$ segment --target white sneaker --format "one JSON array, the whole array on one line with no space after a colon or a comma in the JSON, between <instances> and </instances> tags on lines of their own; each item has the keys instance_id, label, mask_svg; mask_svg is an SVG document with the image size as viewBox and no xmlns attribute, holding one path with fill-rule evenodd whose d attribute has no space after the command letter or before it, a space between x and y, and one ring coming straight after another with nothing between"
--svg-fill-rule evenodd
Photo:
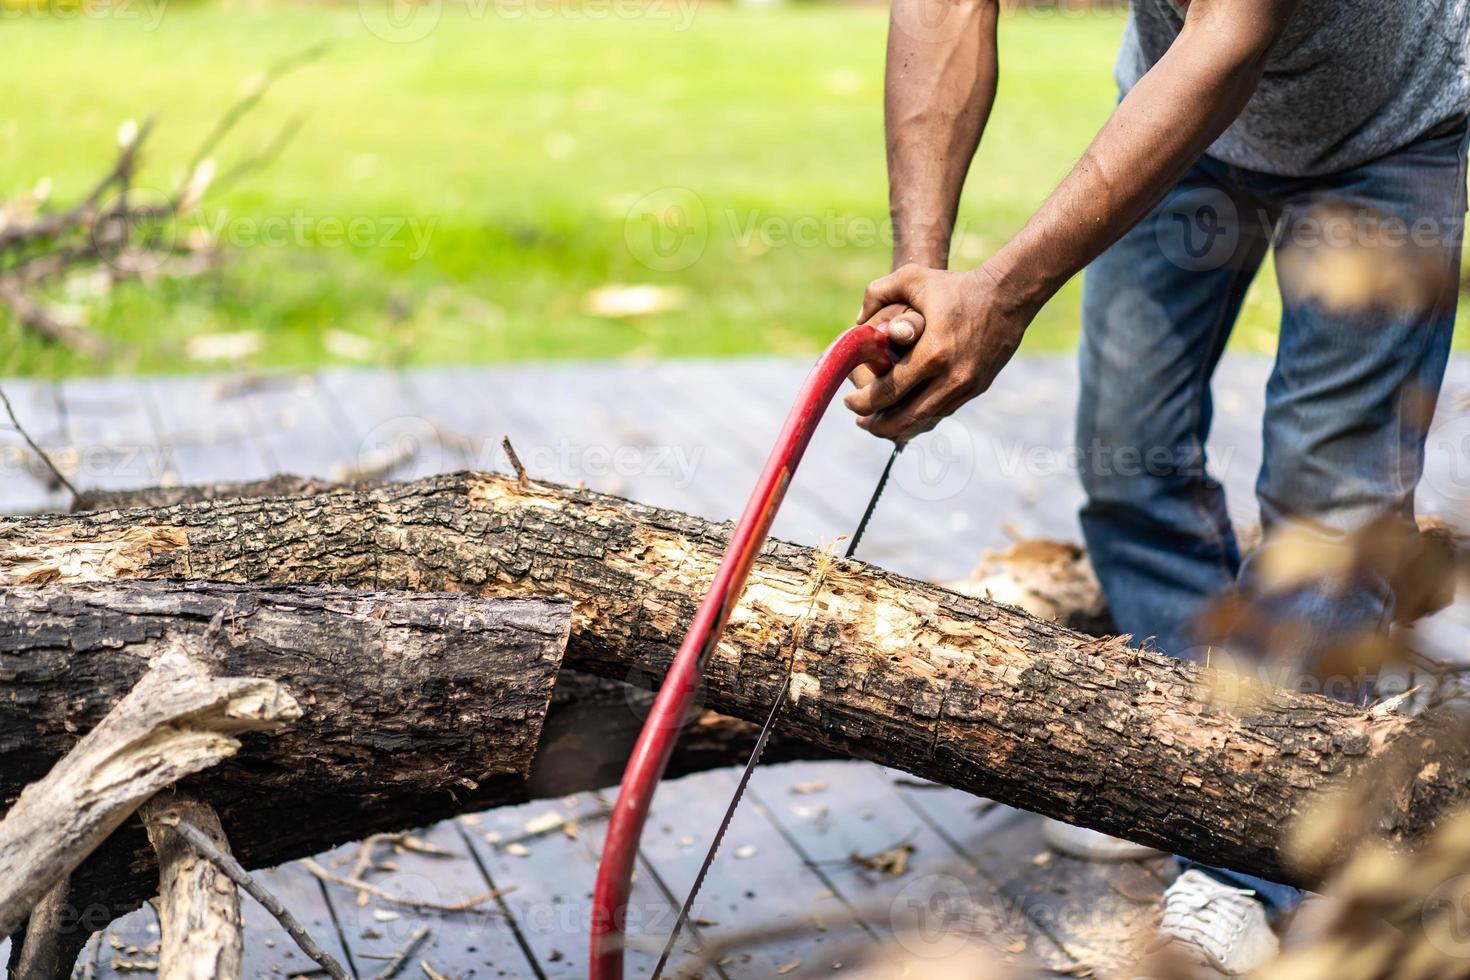
<instances>
[{"instance_id":1,"label":"white sneaker","mask_svg":"<svg viewBox=\"0 0 1470 980\"><path fill-rule=\"evenodd\" d=\"M1070 857L1093 862L1121 862L1142 860L1162 856L1163 852L1153 848L1109 836L1100 832L1076 826L1050 818L1043 818L1042 835L1044 842L1055 851Z\"/></svg>"},{"instance_id":2,"label":"white sneaker","mask_svg":"<svg viewBox=\"0 0 1470 980\"><path fill-rule=\"evenodd\" d=\"M1232 887L1197 869L1191 869L1182 873L1164 894L1164 907L1159 932L1174 950L1227 977L1242 976L1263 965L1279 952L1279 942L1267 919L1265 908L1251 890Z\"/></svg>"}]
</instances>

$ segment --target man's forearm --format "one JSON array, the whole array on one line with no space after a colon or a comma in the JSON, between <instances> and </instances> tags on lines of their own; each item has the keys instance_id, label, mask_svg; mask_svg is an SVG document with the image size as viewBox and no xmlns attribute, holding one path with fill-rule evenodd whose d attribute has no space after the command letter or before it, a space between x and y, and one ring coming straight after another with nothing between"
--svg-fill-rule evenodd
<instances>
[{"instance_id":1,"label":"man's forearm","mask_svg":"<svg viewBox=\"0 0 1470 980\"><path fill-rule=\"evenodd\" d=\"M895 267L910 262L936 268L945 268L963 183L993 103L997 76L996 35L997 3L992 0L893 0L888 41L885 93L885 111Z\"/></svg>"},{"instance_id":2,"label":"man's forearm","mask_svg":"<svg viewBox=\"0 0 1470 980\"><path fill-rule=\"evenodd\" d=\"M1181 35L1121 103L1069 175L1020 232L984 266L1000 290L1026 309L1036 310L1068 280L1142 218L1241 111L1259 82L1270 45L1294 7L1294 0L1194 0Z\"/></svg>"}]
</instances>

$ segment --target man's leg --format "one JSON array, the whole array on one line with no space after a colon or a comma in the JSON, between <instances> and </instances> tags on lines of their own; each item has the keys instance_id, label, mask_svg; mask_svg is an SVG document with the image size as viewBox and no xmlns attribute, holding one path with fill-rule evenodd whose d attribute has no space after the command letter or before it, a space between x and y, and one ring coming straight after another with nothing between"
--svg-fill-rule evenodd
<instances>
[{"instance_id":1,"label":"man's leg","mask_svg":"<svg viewBox=\"0 0 1470 980\"><path fill-rule=\"evenodd\" d=\"M1088 552L1119 629L1141 642L1151 636L1163 652L1183 657L1195 643L1190 626L1203 603L1235 582L1240 560L1220 484L1206 472L1204 446L1211 420L1210 379L1250 283L1268 247L1273 214L1264 203L1242 190L1231 167L1203 157L1150 215L1090 265L1085 274L1076 445L1087 501L1080 516Z\"/></svg>"},{"instance_id":2,"label":"man's leg","mask_svg":"<svg viewBox=\"0 0 1470 980\"><path fill-rule=\"evenodd\" d=\"M1210 380L1251 281L1267 251L1277 211L1242 187L1237 170L1204 157L1150 215L1088 268L1084 288L1077 445L1087 502L1080 515L1088 552L1120 631L1153 640L1167 654L1187 657L1196 654L1195 622L1205 603L1234 585L1241 563L1220 483L1207 473L1205 447L1211 420ZM1275 952L1276 942L1264 916L1270 900L1294 901L1295 890L1277 896L1272 883L1218 878L1212 869L1185 868L1166 896L1162 933L1226 973L1247 970Z\"/></svg>"},{"instance_id":3,"label":"man's leg","mask_svg":"<svg viewBox=\"0 0 1470 980\"><path fill-rule=\"evenodd\" d=\"M1264 528L1294 519L1328 540L1342 540L1386 514L1413 528L1413 492L1422 470L1428 411L1439 391L1453 331L1466 199L1464 128L1338 175L1313 181L1280 181L1284 209L1277 258L1284 310L1277 359L1267 390L1263 464L1257 487ZM1366 578L1351 588L1311 586L1257 599L1257 605L1306 645L1306 649L1257 651L1271 660L1263 665L1274 682L1307 681L1320 692L1350 699L1364 687L1363 678L1313 676L1316 657L1333 645L1388 626L1393 601L1386 582ZM1365 305L1343 304L1341 291L1358 283L1334 281L1331 270L1350 275L1355 271L1400 286L1407 277L1427 286ZM1228 871L1208 869L1209 875L1253 891L1275 912L1290 910L1301 896L1295 888ZM1426 232L1420 244L1374 245L1376 235L1395 240L1398 224ZM1247 591L1258 592L1253 558L1240 573Z\"/></svg>"},{"instance_id":4,"label":"man's leg","mask_svg":"<svg viewBox=\"0 0 1470 980\"><path fill-rule=\"evenodd\" d=\"M1414 526L1414 491L1421 474L1430 411L1439 392L1453 331L1466 201L1465 130L1463 125L1346 172L1313 181L1281 181L1280 200L1284 210L1276 259L1284 306L1277 361L1267 389L1263 464L1257 486L1263 528L1291 519L1327 541L1342 541L1384 515L1399 522L1410 534ZM1313 677L1320 653L1337 643L1386 626L1393 612L1393 597L1385 580L1366 577L1346 589L1310 585L1262 597L1260 605L1274 617L1299 628L1304 649L1264 651L1334 696L1352 698L1364 679ZM1262 585L1254 563L1246 563L1241 583L1249 589Z\"/></svg>"}]
</instances>

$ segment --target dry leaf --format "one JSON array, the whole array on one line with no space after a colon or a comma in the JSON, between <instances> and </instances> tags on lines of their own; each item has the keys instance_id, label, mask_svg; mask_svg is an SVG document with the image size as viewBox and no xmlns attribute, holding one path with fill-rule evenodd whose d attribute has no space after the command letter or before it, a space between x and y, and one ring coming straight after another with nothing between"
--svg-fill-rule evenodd
<instances>
[{"instance_id":1,"label":"dry leaf","mask_svg":"<svg viewBox=\"0 0 1470 980\"><path fill-rule=\"evenodd\" d=\"M871 855L862 855L856 852L850 853L850 860L868 870L899 877L907 871L908 859L915 849L913 844L904 842L894 847Z\"/></svg>"}]
</instances>

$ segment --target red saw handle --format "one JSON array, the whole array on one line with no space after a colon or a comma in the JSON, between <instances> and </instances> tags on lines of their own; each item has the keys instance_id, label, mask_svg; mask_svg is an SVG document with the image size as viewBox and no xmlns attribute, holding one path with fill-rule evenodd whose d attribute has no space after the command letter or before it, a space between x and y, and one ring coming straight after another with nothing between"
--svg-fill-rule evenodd
<instances>
[{"instance_id":1,"label":"red saw handle","mask_svg":"<svg viewBox=\"0 0 1470 980\"><path fill-rule=\"evenodd\" d=\"M727 546L710 589L695 614L632 751L612 814L596 881L591 922L590 980L621 980L627 903L637 849L654 791L662 777L679 733L694 701L706 665L743 590L749 570L764 541L793 474L831 398L854 368L866 364L882 375L892 364L886 334L874 326L862 325L847 330L832 343L806 378Z\"/></svg>"}]
</instances>

